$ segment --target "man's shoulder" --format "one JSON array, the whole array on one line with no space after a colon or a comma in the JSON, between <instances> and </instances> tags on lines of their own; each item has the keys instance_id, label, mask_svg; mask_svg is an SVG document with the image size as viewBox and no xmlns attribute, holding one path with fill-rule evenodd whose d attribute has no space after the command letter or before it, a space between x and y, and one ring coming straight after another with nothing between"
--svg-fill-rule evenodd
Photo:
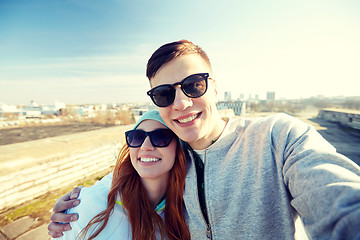
<instances>
[{"instance_id":1,"label":"man's shoulder","mask_svg":"<svg viewBox=\"0 0 360 240\"><path fill-rule=\"evenodd\" d=\"M305 123L295 117L290 115L286 113L274 113L276 114L271 114L266 116L245 118L237 120L237 124L243 125L246 129L248 127L261 126L265 126L286 125L292 125L303 124Z\"/></svg>"},{"instance_id":2,"label":"man's shoulder","mask_svg":"<svg viewBox=\"0 0 360 240\"><path fill-rule=\"evenodd\" d=\"M257 137L266 136L274 134L277 135L281 134L283 135L288 133L294 130L302 132L306 131L310 126L306 123L288 114L284 113L277 113L269 115L260 117L250 117L242 118L244 117L230 119L229 123L229 133L236 134L237 138L245 136L250 137L248 136Z\"/></svg>"},{"instance_id":3,"label":"man's shoulder","mask_svg":"<svg viewBox=\"0 0 360 240\"><path fill-rule=\"evenodd\" d=\"M265 123L281 121L293 121L295 118L289 114L287 113L274 113L272 114L271 114L263 116L253 117L245 118L248 122L253 123Z\"/></svg>"}]
</instances>

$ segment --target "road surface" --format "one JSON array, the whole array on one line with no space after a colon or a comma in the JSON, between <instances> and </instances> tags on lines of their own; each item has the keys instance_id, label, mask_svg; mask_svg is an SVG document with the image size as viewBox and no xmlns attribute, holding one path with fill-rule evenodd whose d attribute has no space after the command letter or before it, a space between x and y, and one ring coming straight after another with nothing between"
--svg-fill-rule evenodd
<instances>
[{"instance_id":1,"label":"road surface","mask_svg":"<svg viewBox=\"0 0 360 240\"><path fill-rule=\"evenodd\" d=\"M318 118L311 118L307 119L301 119L315 126L319 133L336 148L338 152L346 156L355 162L360 166L360 130L353 129L349 127L344 126L338 123L326 121L326 120Z\"/></svg>"}]
</instances>

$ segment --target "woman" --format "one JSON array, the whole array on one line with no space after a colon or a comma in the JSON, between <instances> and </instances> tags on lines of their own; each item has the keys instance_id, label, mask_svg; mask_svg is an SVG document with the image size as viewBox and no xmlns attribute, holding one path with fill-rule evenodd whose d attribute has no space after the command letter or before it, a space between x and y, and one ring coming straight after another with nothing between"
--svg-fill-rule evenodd
<instances>
[{"instance_id":1,"label":"woman","mask_svg":"<svg viewBox=\"0 0 360 240\"><path fill-rule=\"evenodd\" d=\"M65 232L61 239L163 239L190 239L190 235L185 222L183 212L183 193L186 171L185 158L178 139L172 131L168 129L157 111L149 111L142 116L132 130L126 132L126 143L121 150L113 172L111 185L95 185L91 187L82 189L80 196L81 204L69 211L79 213L79 220L71 224L72 230Z\"/></svg>"}]
</instances>

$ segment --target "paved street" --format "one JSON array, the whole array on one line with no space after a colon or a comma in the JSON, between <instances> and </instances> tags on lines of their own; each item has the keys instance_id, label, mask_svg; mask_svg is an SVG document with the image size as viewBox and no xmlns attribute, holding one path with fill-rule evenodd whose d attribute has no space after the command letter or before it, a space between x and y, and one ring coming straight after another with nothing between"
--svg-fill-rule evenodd
<instances>
[{"instance_id":1,"label":"paved street","mask_svg":"<svg viewBox=\"0 0 360 240\"><path fill-rule=\"evenodd\" d=\"M75 122L70 124L54 125L32 126L26 127L6 128L0 129L0 145L3 145L28 141L64 135L95 130L107 127L111 127L115 125L109 125L93 123L87 123Z\"/></svg>"},{"instance_id":2,"label":"paved street","mask_svg":"<svg viewBox=\"0 0 360 240\"><path fill-rule=\"evenodd\" d=\"M358 130L343 126L337 123L325 121L325 120L317 118L308 119L309 123L315 126L320 134L336 148L338 152L348 157L355 162L360 166L360 130Z\"/></svg>"}]
</instances>

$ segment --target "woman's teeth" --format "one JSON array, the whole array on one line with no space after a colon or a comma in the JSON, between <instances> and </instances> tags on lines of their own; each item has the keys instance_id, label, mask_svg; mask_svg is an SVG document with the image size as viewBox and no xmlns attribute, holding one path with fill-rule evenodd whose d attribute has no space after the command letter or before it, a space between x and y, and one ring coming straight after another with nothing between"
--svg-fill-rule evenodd
<instances>
[{"instance_id":1,"label":"woman's teeth","mask_svg":"<svg viewBox=\"0 0 360 240\"><path fill-rule=\"evenodd\" d=\"M195 119L198 115L194 115L183 119L179 119L177 120L181 123L186 123L191 121Z\"/></svg>"},{"instance_id":2,"label":"woman's teeth","mask_svg":"<svg viewBox=\"0 0 360 240\"><path fill-rule=\"evenodd\" d=\"M161 159L155 158L140 158L140 161L143 162L153 162L158 161Z\"/></svg>"}]
</instances>

